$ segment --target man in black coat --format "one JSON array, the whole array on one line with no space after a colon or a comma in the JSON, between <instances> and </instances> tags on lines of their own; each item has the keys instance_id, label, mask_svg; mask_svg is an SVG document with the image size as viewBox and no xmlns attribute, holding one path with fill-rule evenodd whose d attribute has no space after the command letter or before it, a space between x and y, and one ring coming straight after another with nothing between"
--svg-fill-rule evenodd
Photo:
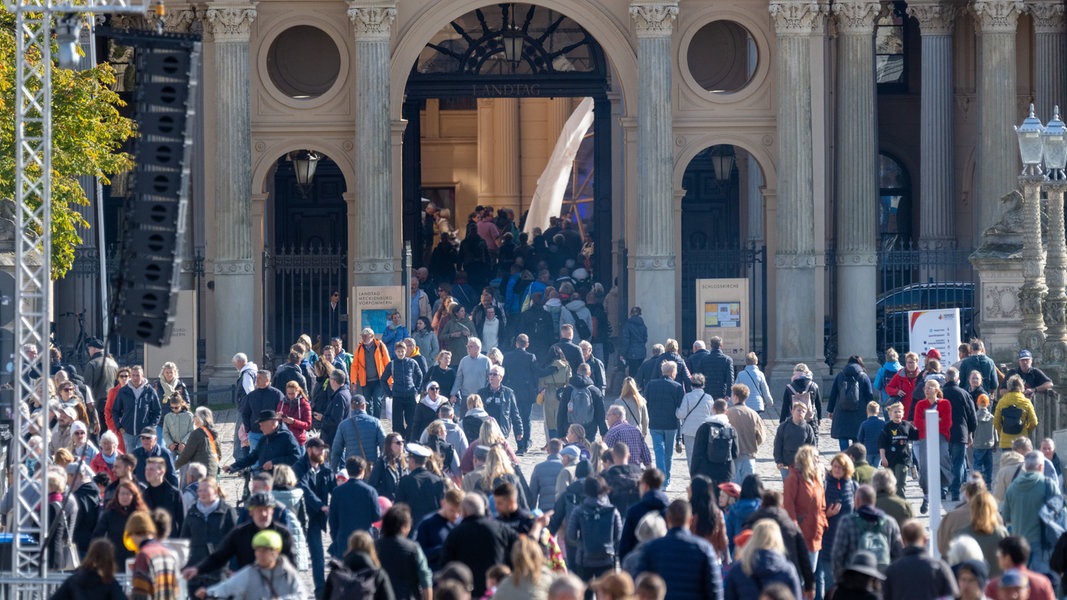
<instances>
[{"instance_id":1,"label":"man in black coat","mask_svg":"<svg viewBox=\"0 0 1067 600\"><path fill-rule=\"evenodd\" d=\"M515 339L515 349L504 355L503 366L505 375L504 382L509 388L513 390L523 431L526 435L518 443L517 455L525 454L529 447L530 419L530 412L535 401L538 388L538 380L540 376L548 374L538 366L536 356L528 351L529 341L527 334L521 332Z\"/></svg>"},{"instance_id":2,"label":"man in black coat","mask_svg":"<svg viewBox=\"0 0 1067 600\"><path fill-rule=\"evenodd\" d=\"M150 510L154 510L158 508L164 509L170 514L172 522L172 531L168 533L169 537L175 537L180 533L184 517L184 510L180 490L163 479L166 473L166 461L159 457L148 458L145 467L145 474L147 486L143 493L144 500Z\"/></svg>"},{"instance_id":3,"label":"man in black coat","mask_svg":"<svg viewBox=\"0 0 1067 600\"><path fill-rule=\"evenodd\" d=\"M275 500L270 493L257 493L251 495L247 503L252 519L246 523L236 526L220 540L214 551L194 565L184 569L181 574L187 581L197 577L199 573L210 573L218 571L233 559L238 570L255 562L255 555L251 540L260 530L267 529L275 531L283 538L282 553L295 565L295 557L292 546L292 536L289 530L283 525L273 522Z\"/></svg>"},{"instance_id":4,"label":"man in black coat","mask_svg":"<svg viewBox=\"0 0 1067 600\"><path fill-rule=\"evenodd\" d=\"M664 344L654 344L651 348L651 357L643 361L637 370L636 381L640 390L644 393L649 382L660 376L659 367L664 349Z\"/></svg>"},{"instance_id":5,"label":"man in black coat","mask_svg":"<svg viewBox=\"0 0 1067 600\"><path fill-rule=\"evenodd\" d=\"M485 573L491 566L499 564L510 564L511 548L520 536L516 531L486 515L485 499L477 494L467 494L461 504L463 519L446 538L442 554L442 564L457 561L467 565L473 573ZM485 577L475 577L472 597L479 598L486 594Z\"/></svg>"},{"instance_id":6,"label":"man in black coat","mask_svg":"<svg viewBox=\"0 0 1067 600\"><path fill-rule=\"evenodd\" d=\"M290 350L288 355L287 362L279 366L276 370L271 386L276 389L284 393L289 382L293 381L297 382L304 391L308 393L308 382L301 369L300 363L303 357L301 353L295 350Z\"/></svg>"},{"instance_id":7,"label":"man in black coat","mask_svg":"<svg viewBox=\"0 0 1067 600\"><path fill-rule=\"evenodd\" d=\"M966 475L966 448L971 441L977 425L975 404L969 392L959 385L959 371L954 367L950 367L945 372L946 382L942 390L945 400L949 401L951 408L952 422L949 434L949 447L952 477L949 488L953 501L959 501L960 489Z\"/></svg>"},{"instance_id":8,"label":"man in black coat","mask_svg":"<svg viewBox=\"0 0 1067 600\"><path fill-rule=\"evenodd\" d=\"M330 500L329 521L332 542L329 550L332 557L340 559L346 554L348 537L357 530L369 531L372 525L382 517L377 491L363 480L363 474L368 465L359 457L348 457L345 463L349 478L344 484L334 489Z\"/></svg>"},{"instance_id":9,"label":"man in black coat","mask_svg":"<svg viewBox=\"0 0 1067 600\"><path fill-rule=\"evenodd\" d=\"M188 564L197 565L211 554L213 548L235 528L237 521L236 511L218 496L218 485L215 479L209 478L200 482L197 488L197 502L190 507L182 526L179 538L189 540L189 551ZM220 569L213 571L202 571L189 583L188 588L194 590L220 582L223 573Z\"/></svg>"},{"instance_id":10,"label":"man in black coat","mask_svg":"<svg viewBox=\"0 0 1067 600\"><path fill-rule=\"evenodd\" d=\"M734 382L734 367L732 358L726 355L721 349L722 339L718 336L713 336L709 341L710 350L700 363L699 370L705 377L705 392L715 398L729 398L731 386Z\"/></svg>"},{"instance_id":11,"label":"man in black coat","mask_svg":"<svg viewBox=\"0 0 1067 600\"><path fill-rule=\"evenodd\" d=\"M263 436L258 445L245 457L224 468L227 473L255 465L265 471L271 471L276 463L291 466L297 462L301 454L301 449L296 439L288 429L281 425L278 415L274 410L263 410L256 421L263 432Z\"/></svg>"},{"instance_id":12,"label":"man in black coat","mask_svg":"<svg viewBox=\"0 0 1067 600\"><path fill-rule=\"evenodd\" d=\"M626 511L619 547L618 554L621 560L637 546L636 529L639 522L647 514L654 511L663 515L670 501L662 489L665 480L663 472L654 468L649 468L642 474L639 484L640 500Z\"/></svg>"},{"instance_id":13,"label":"man in black coat","mask_svg":"<svg viewBox=\"0 0 1067 600\"><path fill-rule=\"evenodd\" d=\"M306 452L293 466L293 470L300 483L308 514L307 533L306 537L310 555L316 597L320 597L325 584L325 558L323 540L323 535L328 524L330 497L336 486L336 478L326 459L327 445L320 437L308 438L305 448Z\"/></svg>"},{"instance_id":14,"label":"man in black coat","mask_svg":"<svg viewBox=\"0 0 1067 600\"><path fill-rule=\"evenodd\" d=\"M284 392L270 385L271 379L271 374L269 370L262 369L257 372L256 381L256 388L245 397L241 410L242 423L247 431L250 443L249 452L253 452L264 434L261 430L261 426L256 420L257 416L267 410L274 411L285 398Z\"/></svg>"},{"instance_id":15,"label":"man in black coat","mask_svg":"<svg viewBox=\"0 0 1067 600\"><path fill-rule=\"evenodd\" d=\"M516 441L521 444L525 434L516 399L516 395L512 389L502 385L505 369L501 366L494 365L489 370L488 378L489 385L479 390L478 394L482 399L485 410L498 424L505 439L514 429Z\"/></svg>"},{"instance_id":16,"label":"man in black coat","mask_svg":"<svg viewBox=\"0 0 1067 600\"><path fill-rule=\"evenodd\" d=\"M158 444L156 427L146 426L141 430L139 438L139 447L133 448L127 447L127 451L137 460L133 475L140 484L146 484L145 466L148 460L154 457L162 458L165 462L166 468L165 480L176 488L179 484L177 472L174 466L174 459L171 452Z\"/></svg>"},{"instance_id":17,"label":"man in black coat","mask_svg":"<svg viewBox=\"0 0 1067 600\"><path fill-rule=\"evenodd\" d=\"M444 479L427 470L425 466L432 453L431 449L416 443L409 443L405 446L408 453L408 465L409 473L401 477L397 485L396 503L404 502L410 506L413 522L420 522L422 518L438 509L443 498L446 488Z\"/></svg>"},{"instance_id":18,"label":"man in black coat","mask_svg":"<svg viewBox=\"0 0 1067 600\"><path fill-rule=\"evenodd\" d=\"M544 308L543 296L542 292L533 292L530 296L530 305L518 318L514 330L527 334L530 344L530 351L543 359L550 356L549 349L555 338L555 328L552 317Z\"/></svg>"},{"instance_id":19,"label":"man in black coat","mask_svg":"<svg viewBox=\"0 0 1067 600\"><path fill-rule=\"evenodd\" d=\"M74 522L72 537L80 556L83 558L92 540L92 535L98 521L101 508L101 491L93 481L93 473L88 464L76 462L66 466L70 481L71 496L77 506L77 517Z\"/></svg>"},{"instance_id":20,"label":"man in black coat","mask_svg":"<svg viewBox=\"0 0 1067 600\"><path fill-rule=\"evenodd\" d=\"M691 353L685 361L687 367L690 373L692 374L700 372L700 366L705 357L709 355L705 342L702 340L696 340L693 344Z\"/></svg>"},{"instance_id":21,"label":"man in black coat","mask_svg":"<svg viewBox=\"0 0 1067 600\"><path fill-rule=\"evenodd\" d=\"M676 412L685 394L683 386L675 380L677 363L667 360L662 362L660 369L661 377L650 381L644 390L649 417L649 427L657 468L663 472L666 478L666 487L670 484L672 457L679 424Z\"/></svg>"},{"instance_id":22,"label":"man in black coat","mask_svg":"<svg viewBox=\"0 0 1067 600\"><path fill-rule=\"evenodd\" d=\"M567 324L560 325L560 340L555 344L561 349L573 372L576 372L578 368L584 361L581 351L578 345L572 341L574 333L573 325Z\"/></svg>"}]
</instances>

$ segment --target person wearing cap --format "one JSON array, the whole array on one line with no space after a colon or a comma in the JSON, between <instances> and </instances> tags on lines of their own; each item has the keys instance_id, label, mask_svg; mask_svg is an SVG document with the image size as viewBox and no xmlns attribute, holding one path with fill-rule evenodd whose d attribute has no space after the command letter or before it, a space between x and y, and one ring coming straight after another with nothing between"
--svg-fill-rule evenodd
<instances>
[{"instance_id":1,"label":"person wearing cap","mask_svg":"<svg viewBox=\"0 0 1067 600\"><path fill-rule=\"evenodd\" d=\"M391 359L385 344L376 338L373 329L367 327L362 329L360 336L360 342L355 348L351 365L348 375L353 387L353 391L360 393L368 399L371 414L380 418L386 390L386 379L383 374Z\"/></svg>"},{"instance_id":2,"label":"person wearing cap","mask_svg":"<svg viewBox=\"0 0 1067 600\"><path fill-rule=\"evenodd\" d=\"M308 514L308 520L306 529L316 596L320 596L325 584L325 560L323 538L328 522L330 498L337 485L336 477L326 460L327 445L320 437L312 437L307 440L304 454L292 467L303 491Z\"/></svg>"},{"instance_id":3,"label":"person wearing cap","mask_svg":"<svg viewBox=\"0 0 1067 600\"><path fill-rule=\"evenodd\" d=\"M886 568L883 590L885 600L909 600L915 598L955 598L960 594L955 578L949 566L942 560L931 556L927 550L927 537L924 525L916 520L909 520L901 529L901 536L905 546L902 555Z\"/></svg>"},{"instance_id":4,"label":"person wearing cap","mask_svg":"<svg viewBox=\"0 0 1067 600\"><path fill-rule=\"evenodd\" d=\"M149 425L142 428L139 439L140 445L131 452L137 463L134 472L134 478L143 485L148 485L145 473L145 466L149 458L157 457L164 460L166 469L165 480L175 488L179 487L179 482L173 456L170 451L158 444L157 431L155 425Z\"/></svg>"},{"instance_id":5,"label":"person wearing cap","mask_svg":"<svg viewBox=\"0 0 1067 600\"><path fill-rule=\"evenodd\" d=\"M1019 376L1024 384L1022 392L1026 398L1031 398L1035 392L1043 392L1053 389L1054 382L1041 370L1033 366L1033 353L1027 349L1023 349L1018 354L1018 367L1009 370L1000 386L999 393L1003 394L1011 390L1006 388L1006 381L1015 375Z\"/></svg>"},{"instance_id":6,"label":"person wearing cap","mask_svg":"<svg viewBox=\"0 0 1067 600\"><path fill-rule=\"evenodd\" d=\"M367 399L362 395L357 394L349 400L350 416L341 421L332 437L332 444L330 449L331 467L336 471L349 457L358 456L369 465L375 464L387 437L380 420L368 413ZM331 375L331 385L335 385L332 379L336 375L344 375L335 371ZM331 440L324 435L323 442L331 445ZM347 394L347 388L341 387L343 391Z\"/></svg>"},{"instance_id":7,"label":"person wearing cap","mask_svg":"<svg viewBox=\"0 0 1067 600\"><path fill-rule=\"evenodd\" d=\"M137 511L130 515L124 530L124 543L128 549L137 548L132 572L130 600L166 600L179 598L179 586L178 571L181 565L178 556L158 541L156 527L148 511Z\"/></svg>"},{"instance_id":8,"label":"person wearing cap","mask_svg":"<svg viewBox=\"0 0 1067 600\"><path fill-rule=\"evenodd\" d=\"M86 464L90 464L99 452L98 448L89 440L89 433L87 425L81 421L74 421L71 425L70 429L71 439L70 449L75 459L83 459Z\"/></svg>"},{"instance_id":9,"label":"person wearing cap","mask_svg":"<svg viewBox=\"0 0 1067 600\"><path fill-rule=\"evenodd\" d=\"M286 556L282 555L283 539L276 531L264 530L256 533L250 541L254 552L254 563L246 566L235 573L228 579L209 588L201 588L196 591L197 598L205 598L209 596L217 598L230 598L234 600L258 600L268 598L282 600L301 600L307 597L301 575Z\"/></svg>"},{"instance_id":10,"label":"person wearing cap","mask_svg":"<svg viewBox=\"0 0 1067 600\"><path fill-rule=\"evenodd\" d=\"M408 465L409 473L400 478L397 489L396 503L405 502L411 507L412 521L418 523L422 518L438 509L446 489L445 480L425 468L426 463L432 455L432 451L423 445L415 443L408 443L405 448L408 454Z\"/></svg>"},{"instance_id":11,"label":"person wearing cap","mask_svg":"<svg viewBox=\"0 0 1067 600\"><path fill-rule=\"evenodd\" d=\"M222 470L227 473L253 466L264 471L270 471L276 463L291 466L300 458L301 448L292 433L286 428L281 425L278 414L274 410L268 409L260 412L256 421L264 435L260 441L248 455L236 461Z\"/></svg>"},{"instance_id":12,"label":"person wearing cap","mask_svg":"<svg viewBox=\"0 0 1067 600\"><path fill-rule=\"evenodd\" d=\"M952 566L960 592L959 600L989 600L984 591L989 575L989 566L982 560L971 559L962 561Z\"/></svg>"},{"instance_id":13,"label":"person wearing cap","mask_svg":"<svg viewBox=\"0 0 1067 600\"><path fill-rule=\"evenodd\" d=\"M72 407L67 406L53 411L56 416L56 423L51 429L49 441L49 450L50 454L54 454L59 448L70 448L73 439L72 430L72 426L77 418L77 411ZM72 385L65 382L65 386Z\"/></svg>"},{"instance_id":14,"label":"person wearing cap","mask_svg":"<svg viewBox=\"0 0 1067 600\"><path fill-rule=\"evenodd\" d=\"M294 556L291 532L283 525L273 521L276 501L270 493L259 492L251 495L246 503L251 517L250 520L234 527L218 541L213 552L198 562L184 569L181 574L187 581L197 577L199 573L212 573L225 566L232 560L240 568L255 563L255 555L252 542L255 535L262 531L267 530L276 532L282 538L281 551L292 563Z\"/></svg>"},{"instance_id":15,"label":"person wearing cap","mask_svg":"<svg viewBox=\"0 0 1067 600\"><path fill-rule=\"evenodd\" d=\"M1028 576L1020 571L1015 569L1010 569L1003 574L1000 579L997 600L1029 600L1031 597L1031 593Z\"/></svg>"},{"instance_id":16,"label":"person wearing cap","mask_svg":"<svg viewBox=\"0 0 1067 600\"><path fill-rule=\"evenodd\" d=\"M377 491L362 479L367 465L359 456L353 456L346 459L345 468L349 478L343 485L338 486L334 489L329 502L328 519L332 542L329 549L330 555L341 560L346 552L348 537L355 531L369 531L374 523L382 519L382 511Z\"/></svg>"},{"instance_id":17,"label":"person wearing cap","mask_svg":"<svg viewBox=\"0 0 1067 600\"><path fill-rule=\"evenodd\" d=\"M105 344L96 337L92 337L87 340L86 344L90 358L83 368L85 382L88 387L95 402L100 423L105 423L105 402L109 390L116 380L119 368L115 360L108 354L104 352Z\"/></svg>"},{"instance_id":18,"label":"person wearing cap","mask_svg":"<svg viewBox=\"0 0 1067 600\"><path fill-rule=\"evenodd\" d=\"M118 433L122 434L127 452L137 447L137 433L149 426L154 428L158 422L162 411L162 407L157 393L144 376L143 366L133 364L130 368L130 377L128 383L120 388L116 396L112 410L112 417L118 428Z\"/></svg>"}]
</instances>

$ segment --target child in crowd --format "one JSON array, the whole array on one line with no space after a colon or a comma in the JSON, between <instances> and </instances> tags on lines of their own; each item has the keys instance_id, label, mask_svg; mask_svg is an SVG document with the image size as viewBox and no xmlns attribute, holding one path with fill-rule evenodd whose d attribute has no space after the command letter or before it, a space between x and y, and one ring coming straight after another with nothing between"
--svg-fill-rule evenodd
<instances>
[{"instance_id":1,"label":"child in crowd","mask_svg":"<svg viewBox=\"0 0 1067 600\"><path fill-rule=\"evenodd\" d=\"M878 440L886 422L881 417L881 405L876 401L869 401L866 407L867 419L861 423L858 432L856 436L856 440L864 445L868 450L866 459L869 464L874 465L879 464L880 456L878 450Z\"/></svg>"},{"instance_id":2,"label":"child in crowd","mask_svg":"<svg viewBox=\"0 0 1067 600\"><path fill-rule=\"evenodd\" d=\"M973 439L974 461L974 469L983 475L986 481L991 481L993 462L993 453L999 441L997 432L993 425L994 416L989 407L990 401L986 394L979 394L975 399L977 408L976 413L977 424Z\"/></svg>"},{"instance_id":3,"label":"child in crowd","mask_svg":"<svg viewBox=\"0 0 1067 600\"><path fill-rule=\"evenodd\" d=\"M879 465L891 469L897 479L897 495L904 499L906 475L912 462L910 441L919 440L917 428L909 422L903 420L904 408L902 402L894 402L886 408L891 420L884 425L878 444L880 456Z\"/></svg>"},{"instance_id":4,"label":"child in crowd","mask_svg":"<svg viewBox=\"0 0 1067 600\"><path fill-rule=\"evenodd\" d=\"M481 600L489 600L494 596L498 585L501 581L511 575L511 569L505 565L494 565L488 569L485 575L486 579L486 591Z\"/></svg>"}]
</instances>

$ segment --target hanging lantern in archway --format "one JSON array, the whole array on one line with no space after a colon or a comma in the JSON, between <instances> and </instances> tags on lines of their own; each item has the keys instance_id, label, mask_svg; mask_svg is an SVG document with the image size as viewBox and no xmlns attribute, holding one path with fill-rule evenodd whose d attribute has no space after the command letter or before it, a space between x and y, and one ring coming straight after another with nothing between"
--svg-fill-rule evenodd
<instances>
[{"instance_id":1,"label":"hanging lantern in archway","mask_svg":"<svg viewBox=\"0 0 1067 600\"><path fill-rule=\"evenodd\" d=\"M289 159L293 163L294 171L298 186L305 197L312 186L318 161L323 157L319 154L310 150L302 150L289 153Z\"/></svg>"}]
</instances>

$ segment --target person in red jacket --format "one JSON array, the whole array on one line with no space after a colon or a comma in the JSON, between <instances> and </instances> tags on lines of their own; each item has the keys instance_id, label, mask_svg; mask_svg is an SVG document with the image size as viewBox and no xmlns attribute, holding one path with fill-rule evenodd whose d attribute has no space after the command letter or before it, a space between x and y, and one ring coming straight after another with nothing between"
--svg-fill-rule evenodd
<instances>
[{"instance_id":1,"label":"person in red jacket","mask_svg":"<svg viewBox=\"0 0 1067 600\"><path fill-rule=\"evenodd\" d=\"M291 381L286 384L285 398L279 402L276 411L297 440L301 447L305 445L308 431L311 427L312 415L312 409L306 393L296 381Z\"/></svg>"},{"instance_id":2,"label":"person in red jacket","mask_svg":"<svg viewBox=\"0 0 1067 600\"><path fill-rule=\"evenodd\" d=\"M919 356L913 352L908 352L905 356L905 366L894 375L886 386L886 392L890 398L889 403L898 400L903 404L905 416L911 414L912 394L919 376Z\"/></svg>"},{"instance_id":3,"label":"person in red jacket","mask_svg":"<svg viewBox=\"0 0 1067 600\"><path fill-rule=\"evenodd\" d=\"M923 387L925 398L916 403L914 421L920 439L916 444L915 454L919 457L920 473L920 485L923 490L924 498L919 512L925 514L928 508L926 443L939 443L940 483L940 491L943 501L947 496L947 487L951 477L951 463L948 444L952 420L951 403L943 399L940 383L929 379ZM928 436L926 414L927 410L937 410L939 417L937 435Z\"/></svg>"}]
</instances>

